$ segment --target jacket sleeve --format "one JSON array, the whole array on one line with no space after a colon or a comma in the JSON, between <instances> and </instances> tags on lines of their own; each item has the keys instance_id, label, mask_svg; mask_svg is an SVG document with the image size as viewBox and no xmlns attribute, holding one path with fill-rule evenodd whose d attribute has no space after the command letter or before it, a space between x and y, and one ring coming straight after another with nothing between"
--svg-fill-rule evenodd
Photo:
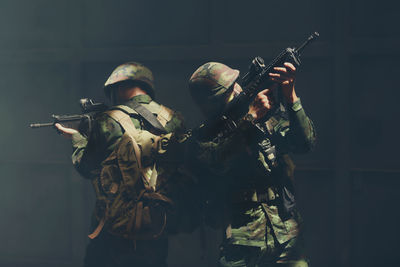
<instances>
[{"instance_id":1,"label":"jacket sleeve","mask_svg":"<svg viewBox=\"0 0 400 267\"><path fill-rule=\"evenodd\" d=\"M300 99L287 108L288 118L289 119L288 123L283 122L278 124L275 128L275 133L278 134L281 139L281 145L286 148L287 152L300 153L305 153L313 149L315 145L316 141L316 133L315 128L312 121L306 114L304 109L301 104Z\"/></svg>"},{"instance_id":2,"label":"jacket sleeve","mask_svg":"<svg viewBox=\"0 0 400 267\"><path fill-rule=\"evenodd\" d=\"M118 140L122 135L122 130L119 124L105 114L102 114L94 121L92 130L89 138L86 138L79 133L73 134L72 139L72 145L73 149L72 158L72 162L77 171L85 178L91 179L93 175L99 172L101 168L101 162L109 156L116 146Z\"/></svg>"}]
</instances>

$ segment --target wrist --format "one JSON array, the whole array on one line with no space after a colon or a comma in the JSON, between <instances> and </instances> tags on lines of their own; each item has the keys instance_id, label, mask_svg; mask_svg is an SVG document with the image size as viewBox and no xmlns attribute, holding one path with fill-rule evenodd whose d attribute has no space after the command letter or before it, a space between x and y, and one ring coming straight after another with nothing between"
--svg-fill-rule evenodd
<instances>
[{"instance_id":1,"label":"wrist","mask_svg":"<svg viewBox=\"0 0 400 267\"><path fill-rule=\"evenodd\" d=\"M243 120L251 123L254 123L255 119L256 120L255 116L251 113L247 113L243 118Z\"/></svg>"},{"instance_id":2,"label":"wrist","mask_svg":"<svg viewBox=\"0 0 400 267\"><path fill-rule=\"evenodd\" d=\"M292 103L288 105L288 109L291 111L296 112L302 109L302 105L299 97L298 100L293 103Z\"/></svg>"},{"instance_id":3,"label":"wrist","mask_svg":"<svg viewBox=\"0 0 400 267\"><path fill-rule=\"evenodd\" d=\"M252 118L253 121L257 119L257 112L255 110L251 109L250 109L246 115L244 117L248 118Z\"/></svg>"},{"instance_id":4,"label":"wrist","mask_svg":"<svg viewBox=\"0 0 400 267\"><path fill-rule=\"evenodd\" d=\"M292 94L286 96L286 99L287 103L292 104L298 101L299 99L295 92L293 90Z\"/></svg>"},{"instance_id":5,"label":"wrist","mask_svg":"<svg viewBox=\"0 0 400 267\"><path fill-rule=\"evenodd\" d=\"M73 146L80 145L84 144L85 146L87 142L87 138L86 138L77 131L76 133L71 134L70 138L71 138Z\"/></svg>"}]
</instances>

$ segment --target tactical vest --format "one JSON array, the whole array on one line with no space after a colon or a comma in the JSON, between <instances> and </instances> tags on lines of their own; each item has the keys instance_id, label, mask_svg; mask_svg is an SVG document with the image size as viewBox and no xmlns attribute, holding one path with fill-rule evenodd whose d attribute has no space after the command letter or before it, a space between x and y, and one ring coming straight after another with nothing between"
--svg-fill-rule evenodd
<instances>
[{"instance_id":1,"label":"tactical vest","mask_svg":"<svg viewBox=\"0 0 400 267\"><path fill-rule=\"evenodd\" d=\"M104 112L121 125L124 132L113 152L103 161L100 175L92 181L96 195L96 207L95 214L99 222L98 226L89 237L93 239L104 229L114 235L133 240L145 240L156 239L163 235L167 222L169 213L173 208L174 203L170 198L158 191L157 184L157 167L153 157L157 154L165 152L163 145L168 141L172 134L157 136L148 131L136 129L130 117L135 111L126 106L118 106L114 109ZM173 111L160 105L157 118L164 127L172 117Z\"/></svg>"}]
</instances>

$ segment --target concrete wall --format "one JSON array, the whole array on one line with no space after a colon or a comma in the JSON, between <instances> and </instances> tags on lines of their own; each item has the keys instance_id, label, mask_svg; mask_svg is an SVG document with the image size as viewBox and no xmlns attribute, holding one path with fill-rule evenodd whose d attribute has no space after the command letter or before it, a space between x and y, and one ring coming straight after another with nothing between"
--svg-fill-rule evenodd
<instances>
[{"instance_id":1,"label":"concrete wall","mask_svg":"<svg viewBox=\"0 0 400 267\"><path fill-rule=\"evenodd\" d=\"M0 266L79 266L82 260L93 202L93 196L89 182L82 179L70 165L70 144L51 129L29 130L28 123L49 120L51 114L79 113L78 98L88 96L102 101L102 85L115 66L126 61L139 61L150 67L156 76L157 100L184 113L189 126L194 126L201 121L201 116L192 103L187 90L187 81L193 71L201 64L211 60L220 61L245 71L251 59L258 55L270 60L285 47L300 44L312 31L319 30L321 38L304 52L303 63L298 72L297 90L305 108L317 127L319 138L318 146L312 154L296 157L299 202L305 218L307 251L314 266L394 266L397 259L399 231L397 206L400 200L400 166L398 133L399 59L400 29L397 22L398 9L392 1L352 0L325 1L313 0L294 1L184 0L160 1L112 0L1 0L0 5L0 118L1 122L0 155L1 186L0 191ZM207 228L205 233L198 231L190 235L180 235L170 240L170 266L214 266L220 233ZM204 250L199 237L206 235Z\"/></svg>"}]
</instances>

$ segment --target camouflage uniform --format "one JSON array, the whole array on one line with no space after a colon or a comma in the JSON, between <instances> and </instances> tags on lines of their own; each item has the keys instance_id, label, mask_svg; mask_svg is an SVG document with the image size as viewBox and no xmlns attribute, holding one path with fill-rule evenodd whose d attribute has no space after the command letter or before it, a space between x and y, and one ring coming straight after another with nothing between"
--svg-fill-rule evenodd
<instances>
[{"instance_id":1,"label":"camouflage uniform","mask_svg":"<svg viewBox=\"0 0 400 267\"><path fill-rule=\"evenodd\" d=\"M90 241L87 248L84 263L85 266L150 266L155 267L166 266L168 243L166 236L156 240L147 240L135 241L111 235L105 227L100 233L100 235ZM101 169L101 164L113 151L117 145L123 134L123 128L114 120L105 113L101 113L95 119L89 139L78 133L72 135L73 154L72 157L73 164L81 175L85 178L95 181L98 177ZM149 85L141 84L145 88L149 95L138 95L123 103L117 103L133 108L133 101L136 101L156 115L160 109L160 105L151 99L151 95L154 95L151 72L143 74L144 78L151 77L149 81L144 80L137 71L130 69L130 65L138 63L127 63L117 68L110 77L106 84L105 91L107 95L110 95L110 86L115 86L131 77L139 78L134 81L142 81ZM171 118L164 127L167 132L179 133L184 131L183 120L179 113L174 112ZM151 131L151 126L141 116L133 114L131 117L132 121L136 128ZM93 229L97 226L98 221L94 218ZM169 182L158 179L156 184ZM144 71L150 71L146 67Z\"/></svg>"},{"instance_id":2,"label":"camouflage uniform","mask_svg":"<svg viewBox=\"0 0 400 267\"><path fill-rule=\"evenodd\" d=\"M294 165L289 156L289 152L304 153L311 149L315 141L315 132L312 122L307 116L299 100L292 105L288 105L286 113L279 110L267 121L261 125L268 133L265 137L276 149L277 167L272 167L271 162L267 160L257 144L260 140L257 131L252 123L244 119L239 122L237 130L227 138L210 140L200 139L196 146L198 158L197 169L203 172L202 178L207 177L208 184L214 187L213 192L219 192L213 197L208 197L209 208L214 210L214 216L224 210L221 222L225 230L223 243L221 249L220 266L308 266L307 261L303 254L301 242L301 219L296 207L293 194L293 177ZM224 100L221 96L225 95L238 77L238 72L222 64L210 62L200 67L193 75L190 81L190 89L193 96L207 116L212 112L218 111L206 106L218 104L224 107ZM204 164L208 167L206 172Z\"/></svg>"}]
</instances>

